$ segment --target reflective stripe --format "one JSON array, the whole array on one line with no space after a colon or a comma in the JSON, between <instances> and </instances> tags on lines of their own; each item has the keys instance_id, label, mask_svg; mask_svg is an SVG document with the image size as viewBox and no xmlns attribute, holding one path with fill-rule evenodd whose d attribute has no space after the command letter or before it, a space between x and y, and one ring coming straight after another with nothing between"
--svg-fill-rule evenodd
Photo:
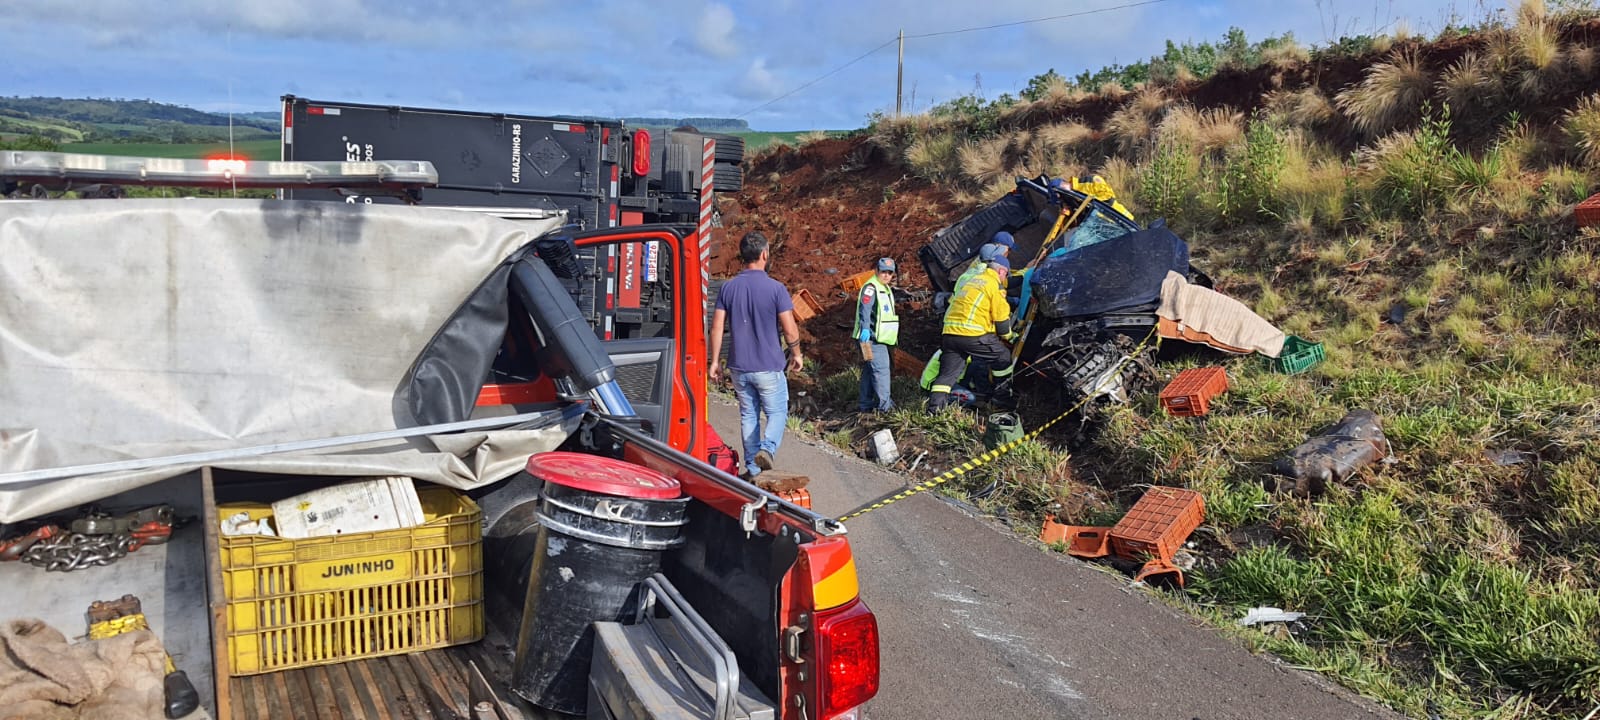
<instances>
[{"instance_id":1,"label":"reflective stripe","mask_svg":"<svg viewBox=\"0 0 1600 720\"><path fill-rule=\"evenodd\" d=\"M1010 316L995 317L993 307L1006 305L999 283L998 274L991 269L987 269L959 288L946 313L942 330L944 334L972 337L995 333L995 321L1002 321Z\"/></svg>"},{"instance_id":2,"label":"reflective stripe","mask_svg":"<svg viewBox=\"0 0 1600 720\"><path fill-rule=\"evenodd\" d=\"M874 274L863 286L857 300L864 298L867 289L872 288L874 295L874 303L873 328L871 334L873 341L890 346L897 344L899 327L898 316L895 310L892 289ZM852 337L858 339L861 333L859 308L856 313Z\"/></svg>"},{"instance_id":3,"label":"reflective stripe","mask_svg":"<svg viewBox=\"0 0 1600 720\"><path fill-rule=\"evenodd\" d=\"M948 393L952 390L951 386L943 385L936 385L932 385L931 392L936 393Z\"/></svg>"},{"instance_id":4,"label":"reflective stripe","mask_svg":"<svg viewBox=\"0 0 1600 720\"><path fill-rule=\"evenodd\" d=\"M1009 365L1002 369L994 370L990 373L992 377L1005 377L1010 375L1014 372L1014 367Z\"/></svg>"}]
</instances>

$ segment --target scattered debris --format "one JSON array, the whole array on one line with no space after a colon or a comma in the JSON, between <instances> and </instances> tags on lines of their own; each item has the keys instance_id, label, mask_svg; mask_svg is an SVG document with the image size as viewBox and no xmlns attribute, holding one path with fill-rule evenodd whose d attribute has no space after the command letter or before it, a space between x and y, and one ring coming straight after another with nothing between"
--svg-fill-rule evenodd
<instances>
[{"instance_id":1,"label":"scattered debris","mask_svg":"<svg viewBox=\"0 0 1600 720\"><path fill-rule=\"evenodd\" d=\"M891 430L885 428L875 432L872 437L873 456L880 465L890 465L900 458Z\"/></svg>"},{"instance_id":2,"label":"scattered debris","mask_svg":"<svg viewBox=\"0 0 1600 720\"><path fill-rule=\"evenodd\" d=\"M1487 458L1496 465L1503 467L1520 465L1526 463L1533 457L1532 453L1506 448L1508 449L1494 449L1486 451Z\"/></svg>"},{"instance_id":3,"label":"scattered debris","mask_svg":"<svg viewBox=\"0 0 1600 720\"><path fill-rule=\"evenodd\" d=\"M1250 609L1243 618L1238 621L1239 626L1251 626L1264 623L1286 623L1299 621L1306 615L1301 612L1286 611L1279 608L1262 606Z\"/></svg>"},{"instance_id":4,"label":"scattered debris","mask_svg":"<svg viewBox=\"0 0 1600 720\"><path fill-rule=\"evenodd\" d=\"M1277 357L1267 359L1272 371L1292 375L1302 373L1323 362L1325 355L1323 344L1319 342L1313 342L1291 335L1285 339L1282 349Z\"/></svg>"},{"instance_id":5,"label":"scattered debris","mask_svg":"<svg viewBox=\"0 0 1600 720\"><path fill-rule=\"evenodd\" d=\"M249 512L242 511L220 521L220 531L223 536L231 537L249 535L257 535L265 537L275 537L276 535L271 525L271 519L264 517L258 520L252 520Z\"/></svg>"},{"instance_id":6,"label":"scattered debris","mask_svg":"<svg viewBox=\"0 0 1600 720\"><path fill-rule=\"evenodd\" d=\"M1211 400L1225 392L1229 386L1226 372L1222 367L1188 368L1179 373L1159 394L1159 402L1169 415L1180 417L1199 417L1209 414Z\"/></svg>"},{"instance_id":7,"label":"scattered debris","mask_svg":"<svg viewBox=\"0 0 1600 720\"><path fill-rule=\"evenodd\" d=\"M802 288L791 295L794 317L797 322L803 322L819 315L823 312L823 306L808 289Z\"/></svg>"},{"instance_id":8,"label":"scattered debris","mask_svg":"<svg viewBox=\"0 0 1600 720\"><path fill-rule=\"evenodd\" d=\"M1407 309L1407 305L1402 302L1397 302L1392 304L1387 314L1386 319L1388 323L1398 326L1403 324L1406 317Z\"/></svg>"},{"instance_id":9,"label":"scattered debris","mask_svg":"<svg viewBox=\"0 0 1600 720\"><path fill-rule=\"evenodd\" d=\"M1293 480L1292 492L1301 497L1321 496L1330 482L1342 481L1368 465L1387 456L1388 441L1383 433L1377 416L1370 411L1358 409L1349 412L1335 425L1321 430L1273 464L1273 473ZM1285 483L1279 483L1276 489L1283 490Z\"/></svg>"},{"instance_id":10,"label":"scattered debris","mask_svg":"<svg viewBox=\"0 0 1600 720\"><path fill-rule=\"evenodd\" d=\"M1039 539L1046 543L1066 543L1068 554L1086 559L1101 558L1110 555L1126 560L1145 561L1134 581L1169 580L1181 588L1184 584L1183 570L1194 566L1192 555L1179 562L1176 558L1190 534L1199 527L1204 518L1204 499L1198 492L1186 489L1157 486L1146 492L1113 528L1063 525L1047 518Z\"/></svg>"},{"instance_id":11,"label":"scattered debris","mask_svg":"<svg viewBox=\"0 0 1600 720\"><path fill-rule=\"evenodd\" d=\"M773 470L774 471L765 471L756 476L752 482L762 489L780 495L809 487L810 476L800 475Z\"/></svg>"},{"instance_id":12,"label":"scattered debris","mask_svg":"<svg viewBox=\"0 0 1600 720\"><path fill-rule=\"evenodd\" d=\"M983 442L986 448L992 450L1010 442L1021 439L1024 434L1022 423L1020 417L1014 413L1008 412L989 414L983 437Z\"/></svg>"}]
</instances>

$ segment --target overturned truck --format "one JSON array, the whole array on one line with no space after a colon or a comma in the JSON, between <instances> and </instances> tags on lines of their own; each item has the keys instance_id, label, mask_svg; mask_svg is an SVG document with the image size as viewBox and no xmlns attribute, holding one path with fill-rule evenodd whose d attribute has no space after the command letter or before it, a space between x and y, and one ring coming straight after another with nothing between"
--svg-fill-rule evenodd
<instances>
[{"instance_id":1,"label":"overturned truck","mask_svg":"<svg viewBox=\"0 0 1600 720\"><path fill-rule=\"evenodd\" d=\"M1014 349L1018 383L1041 378L1067 395L1119 402L1156 381L1154 371L1138 350L1161 339L1180 340L1235 354L1258 353L1275 358L1283 351L1286 335L1240 302L1214 291L1211 277L1190 262L1189 246L1159 219L1142 226L1098 178L1069 181L1018 178L1015 191L936 233L918 257L936 293L952 293L957 279L995 234L1004 230L1014 237L1008 291L1022 332Z\"/></svg>"}]
</instances>

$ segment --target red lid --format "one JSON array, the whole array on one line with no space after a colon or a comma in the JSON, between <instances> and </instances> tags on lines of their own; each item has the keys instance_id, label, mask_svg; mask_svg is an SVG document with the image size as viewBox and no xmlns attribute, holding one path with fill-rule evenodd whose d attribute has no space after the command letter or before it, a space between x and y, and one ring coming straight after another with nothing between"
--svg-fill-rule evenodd
<instances>
[{"instance_id":1,"label":"red lid","mask_svg":"<svg viewBox=\"0 0 1600 720\"><path fill-rule=\"evenodd\" d=\"M681 487L677 480L645 467L601 456L569 452L547 452L530 456L526 470L532 475L548 482L584 491L613 496L643 499L675 499L681 496Z\"/></svg>"}]
</instances>

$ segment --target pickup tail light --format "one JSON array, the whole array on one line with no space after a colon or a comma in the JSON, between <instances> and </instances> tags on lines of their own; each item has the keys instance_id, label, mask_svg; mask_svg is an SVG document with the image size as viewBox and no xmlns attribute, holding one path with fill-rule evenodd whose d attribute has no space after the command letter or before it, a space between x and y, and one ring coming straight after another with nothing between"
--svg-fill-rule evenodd
<instances>
[{"instance_id":1,"label":"pickup tail light","mask_svg":"<svg viewBox=\"0 0 1600 720\"><path fill-rule=\"evenodd\" d=\"M632 168L633 174L637 177L648 177L651 167L651 135L646 129L638 129L633 134L633 145Z\"/></svg>"},{"instance_id":2,"label":"pickup tail light","mask_svg":"<svg viewBox=\"0 0 1600 720\"><path fill-rule=\"evenodd\" d=\"M875 616L865 604L857 600L837 610L818 614L817 641L819 664L823 671L820 676L822 709L821 720L850 720L858 716L858 708L877 694L879 687L879 633Z\"/></svg>"}]
</instances>

